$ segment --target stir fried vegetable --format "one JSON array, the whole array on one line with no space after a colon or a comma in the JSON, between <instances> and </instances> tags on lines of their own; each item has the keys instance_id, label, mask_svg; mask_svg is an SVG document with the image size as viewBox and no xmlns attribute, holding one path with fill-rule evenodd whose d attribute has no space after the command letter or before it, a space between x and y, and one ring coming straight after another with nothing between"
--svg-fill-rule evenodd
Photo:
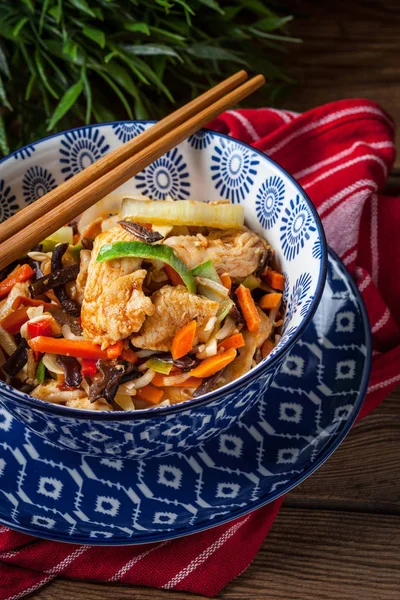
<instances>
[{"instance_id":1,"label":"stir fried vegetable","mask_svg":"<svg viewBox=\"0 0 400 600\"><path fill-rule=\"evenodd\" d=\"M240 285L236 291L236 293L240 307L246 322L249 331L254 332L258 331L260 323L260 317L257 311L255 303L251 294L250 290L242 285Z\"/></svg>"},{"instance_id":2,"label":"stir fried vegetable","mask_svg":"<svg viewBox=\"0 0 400 600\"><path fill-rule=\"evenodd\" d=\"M146 259L157 259L167 264L175 270L191 293L196 293L196 287L192 273L170 247L162 245L149 245L142 242L117 242L113 244L107 244L101 247L97 257L97 262L103 262L119 258L136 257Z\"/></svg>"},{"instance_id":3,"label":"stir fried vegetable","mask_svg":"<svg viewBox=\"0 0 400 600\"><path fill-rule=\"evenodd\" d=\"M43 384L45 380L46 369L44 364L43 359L40 359L36 369L35 378L38 382L39 384Z\"/></svg>"},{"instance_id":4,"label":"stir fried vegetable","mask_svg":"<svg viewBox=\"0 0 400 600\"><path fill-rule=\"evenodd\" d=\"M63 339L64 338L55 338L42 336L38 336L29 340L29 346L34 350L43 353L49 353L67 356L73 356L79 358L85 358L93 360L100 359L106 359L108 358L106 350L101 350L100 346L84 340L80 341Z\"/></svg>"},{"instance_id":5,"label":"stir fried vegetable","mask_svg":"<svg viewBox=\"0 0 400 600\"><path fill-rule=\"evenodd\" d=\"M121 214L116 196L104 200L85 212L80 222L63 227L21 259L0 272L0 327L0 347L4 352L3 379L39 398L75 407L99 410L133 410L179 402L208 393L240 376L269 355L279 340L284 316L281 296L286 278L277 271L273 250L266 241L243 225L243 207L225 202L206 203L193 201L161 202L138 197L124 199Z\"/></svg>"},{"instance_id":6,"label":"stir fried vegetable","mask_svg":"<svg viewBox=\"0 0 400 600\"><path fill-rule=\"evenodd\" d=\"M180 225L206 227L221 229L235 229L244 226L244 209L242 205L222 204L212 204L204 202L191 201L177 201L169 203L162 201L142 201L131 198L125 198L122 203L121 212L122 218L131 220L142 223L151 223L157 225L171 225L175 226Z\"/></svg>"},{"instance_id":7,"label":"stir fried vegetable","mask_svg":"<svg viewBox=\"0 0 400 600\"><path fill-rule=\"evenodd\" d=\"M61 227L61 228L52 234L41 243L43 252L48 252L54 250L57 244L62 244L66 242L67 246L73 244L73 228L69 226Z\"/></svg>"},{"instance_id":8,"label":"stir fried vegetable","mask_svg":"<svg viewBox=\"0 0 400 600\"><path fill-rule=\"evenodd\" d=\"M190 375L194 377L202 378L211 376L225 367L235 359L237 354L235 349L232 348L222 353L204 360L194 369L190 371Z\"/></svg>"},{"instance_id":9,"label":"stir fried vegetable","mask_svg":"<svg viewBox=\"0 0 400 600\"><path fill-rule=\"evenodd\" d=\"M149 244L157 242L163 239L163 235L162 235L157 231L153 231L141 224L128 221L118 221L118 225L119 224L126 230L134 235L141 240Z\"/></svg>"},{"instance_id":10,"label":"stir fried vegetable","mask_svg":"<svg viewBox=\"0 0 400 600\"><path fill-rule=\"evenodd\" d=\"M137 398L144 400L152 405L156 405L160 403L164 395L164 391L157 388L151 384L139 389L137 392Z\"/></svg>"},{"instance_id":11,"label":"stir fried vegetable","mask_svg":"<svg viewBox=\"0 0 400 600\"><path fill-rule=\"evenodd\" d=\"M194 339L195 337L197 324L195 320L193 320L183 327L175 334L172 344L171 351L173 359L178 359L189 353L193 346Z\"/></svg>"},{"instance_id":12,"label":"stir fried vegetable","mask_svg":"<svg viewBox=\"0 0 400 600\"><path fill-rule=\"evenodd\" d=\"M282 291L284 290L285 280L285 276L269 268L266 272L264 278L266 282L271 288Z\"/></svg>"},{"instance_id":13,"label":"stir fried vegetable","mask_svg":"<svg viewBox=\"0 0 400 600\"><path fill-rule=\"evenodd\" d=\"M26 281L31 278L34 273L33 269L29 265L25 264L19 267L9 275L2 281L0 283L0 298L5 297L12 289L17 283Z\"/></svg>"}]
</instances>

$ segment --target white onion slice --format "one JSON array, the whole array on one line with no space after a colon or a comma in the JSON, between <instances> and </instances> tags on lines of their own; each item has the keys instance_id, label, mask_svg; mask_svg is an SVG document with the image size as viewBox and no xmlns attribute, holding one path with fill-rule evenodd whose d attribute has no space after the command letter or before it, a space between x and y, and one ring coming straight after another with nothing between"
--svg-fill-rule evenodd
<instances>
[{"instance_id":1,"label":"white onion slice","mask_svg":"<svg viewBox=\"0 0 400 600\"><path fill-rule=\"evenodd\" d=\"M81 235L94 221L100 217L102 218L106 217L110 214L119 213L122 200L124 196L121 194L110 194L82 213L78 222L78 230Z\"/></svg>"},{"instance_id":2,"label":"white onion slice","mask_svg":"<svg viewBox=\"0 0 400 600\"><path fill-rule=\"evenodd\" d=\"M57 359L57 355L48 353L46 353L43 357L43 363L44 365L50 372L61 375L64 375L64 371L61 365L57 362L56 357Z\"/></svg>"}]
</instances>

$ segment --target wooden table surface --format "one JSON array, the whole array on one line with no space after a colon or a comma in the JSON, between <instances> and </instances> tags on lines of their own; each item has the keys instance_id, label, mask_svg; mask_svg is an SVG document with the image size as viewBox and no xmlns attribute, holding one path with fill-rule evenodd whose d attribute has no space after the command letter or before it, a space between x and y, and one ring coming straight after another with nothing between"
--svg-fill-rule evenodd
<instances>
[{"instance_id":1,"label":"wooden table surface","mask_svg":"<svg viewBox=\"0 0 400 600\"><path fill-rule=\"evenodd\" d=\"M354 428L337 452L312 476L287 496L280 513L261 549L250 567L219 594L222 599L315 600L400 600L400 390L397 390L375 411ZM334 2L293 0L286 3L301 13L292 29L293 33L303 38L304 43L292 53L292 71L301 84L291 95L287 102L287 108L301 111L316 105L347 97L366 97L379 102L400 124L400 19L399 0L338 0ZM59 579L33 595L40 600L81 599L91 600L134 599L180 600L197 596L122 585L75 582ZM400 159L394 174L400 173Z\"/></svg>"}]
</instances>

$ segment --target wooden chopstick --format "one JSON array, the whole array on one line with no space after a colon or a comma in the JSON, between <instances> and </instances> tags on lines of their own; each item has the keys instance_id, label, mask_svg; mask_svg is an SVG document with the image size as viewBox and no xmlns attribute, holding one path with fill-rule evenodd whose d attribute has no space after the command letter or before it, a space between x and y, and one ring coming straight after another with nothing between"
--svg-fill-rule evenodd
<instances>
[{"instance_id":1,"label":"wooden chopstick","mask_svg":"<svg viewBox=\"0 0 400 600\"><path fill-rule=\"evenodd\" d=\"M64 182L31 205L26 207L0 224L0 243L16 233L57 206L67 198L75 195L82 189L140 151L146 146L161 138L166 133L205 108L246 80L248 76L245 70L241 70L182 107L172 113L138 136L127 142Z\"/></svg>"},{"instance_id":2,"label":"wooden chopstick","mask_svg":"<svg viewBox=\"0 0 400 600\"><path fill-rule=\"evenodd\" d=\"M5 267L53 232L107 195L185 139L222 112L228 109L242 100L264 84L265 80L262 75L258 75L225 95L190 118L168 132L161 138L148 145L101 177L93 181L73 196L68 198L60 205L50 211L2 243L0 247L0 269Z\"/></svg>"}]
</instances>

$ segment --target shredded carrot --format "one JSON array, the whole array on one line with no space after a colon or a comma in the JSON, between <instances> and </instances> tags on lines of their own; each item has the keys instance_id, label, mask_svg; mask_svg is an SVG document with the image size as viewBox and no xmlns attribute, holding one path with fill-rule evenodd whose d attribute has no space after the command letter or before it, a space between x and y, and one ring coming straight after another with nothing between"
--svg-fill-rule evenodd
<instances>
[{"instance_id":1,"label":"shredded carrot","mask_svg":"<svg viewBox=\"0 0 400 600\"><path fill-rule=\"evenodd\" d=\"M123 350L123 342L124 341L120 340L115 343L107 348L106 353L107 351L107 358L112 360L118 358L121 354Z\"/></svg>"},{"instance_id":2,"label":"shredded carrot","mask_svg":"<svg viewBox=\"0 0 400 600\"><path fill-rule=\"evenodd\" d=\"M120 354L121 359L125 360L134 364L138 361L138 357L136 353L132 350L129 348L122 350L121 356Z\"/></svg>"},{"instance_id":3,"label":"shredded carrot","mask_svg":"<svg viewBox=\"0 0 400 600\"><path fill-rule=\"evenodd\" d=\"M225 340L218 344L217 349L223 348L225 350L232 348L236 349L245 346L245 342L242 334L238 332L238 334L233 335Z\"/></svg>"},{"instance_id":4,"label":"shredded carrot","mask_svg":"<svg viewBox=\"0 0 400 600\"><path fill-rule=\"evenodd\" d=\"M51 308L55 308L55 304L48 303L43 301L25 297L23 296L18 296L14 301L12 305L13 310L19 309L20 305L33 307L42 306L47 309Z\"/></svg>"},{"instance_id":5,"label":"shredded carrot","mask_svg":"<svg viewBox=\"0 0 400 600\"><path fill-rule=\"evenodd\" d=\"M228 273L223 273L225 274L220 275L220 277L222 284L225 288L227 288L229 293L231 292L232 282L230 277Z\"/></svg>"},{"instance_id":6,"label":"shredded carrot","mask_svg":"<svg viewBox=\"0 0 400 600\"><path fill-rule=\"evenodd\" d=\"M31 277L34 273L33 269L27 264L25 264L18 267L0 283L0 298L4 297L9 293L16 283L25 281Z\"/></svg>"},{"instance_id":7,"label":"shredded carrot","mask_svg":"<svg viewBox=\"0 0 400 600\"><path fill-rule=\"evenodd\" d=\"M257 332L261 321L260 315L258 314L257 309L250 290L242 285L237 288L236 293L240 307L248 328L252 332Z\"/></svg>"},{"instance_id":8,"label":"shredded carrot","mask_svg":"<svg viewBox=\"0 0 400 600\"><path fill-rule=\"evenodd\" d=\"M273 342L271 340L267 339L263 344L261 348L261 352L262 358L264 358L273 350L274 346Z\"/></svg>"},{"instance_id":9,"label":"shredded carrot","mask_svg":"<svg viewBox=\"0 0 400 600\"><path fill-rule=\"evenodd\" d=\"M267 284L271 286L273 289L277 289L278 290L283 291L285 283L285 276L269 268L267 271L265 278Z\"/></svg>"},{"instance_id":10,"label":"shredded carrot","mask_svg":"<svg viewBox=\"0 0 400 600\"><path fill-rule=\"evenodd\" d=\"M164 390L158 389L153 384L149 384L142 388L138 389L135 397L144 400L153 405L159 404L164 394Z\"/></svg>"},{"instance_id":11,"label":"shredded carrot","mask_svg":"<svg viewBox=\"0 0 400 600\"><path fill-rule=\"evenodd\" d=\"M156 373L151 383L157 387L180 387L197 388L201 384L202 380L194 377L189 378L183 382L179 383L174 383L173 385L166 383L164 376L160 373Z\"/></svg>"},{"instance_id":12,"label":"shredded carrot","mask_svg":"<svg viewBox=\"0 0 400 600\"><path fill-rule=\"evenodd\" d=\"M172 356L174 360L178 359L186 355L192 349L196 331L197 324L195 320L193 320L178 330L173 339L172 344L171 350Z\"/></svg>"},{"instance_id":13,"label":"shredded carrot","mask_svg":"<svg viewBox=\"0 0 400 600\"><path fill-rule=\"evenodd\" d=\"M171 267L168 265L164 263L164 269L170 280L174 286L183 285L183 281L179 274Z\"/></svg>"},{"instance_id":14,"label":"shredded carrot","mask_svg":"<svg viewBox=\"0 0 400 600\"><path fill-rule=\"evenodd\" d=\"M234 360L237 354L236 350L232 348L224 352L208 358L204 359L197 367L190 371L190 375L194 377L202 378L207 377L213 375L222 369Z\"/></svg>"},{"instance_id":15,"label":"shredded carrot","mask_svg":"<svg viewBox=\"0 0 400 600\"><path fill-rule=\"evenodd\" d=\"M29 320L26 307L21 307L9 314L0 321L0 325L9 333L13 335L17 334L20 330L20 328L23 324Z\"/></svg>"},{"instance_id":16,"label":"shredded carrot","mask_svg":"<svg viewBox=\"0 0 400 600\"><path fill-rule=\"evenodd\" d=\"M56 338L44 336L37 336L28 341L29 346L34 350L44 353L58 354L66 356L73 356L79 358L86 358L94 360L99 359L107 359L107 350L101 350L101 347L89 341L79 340L70 340L62 338Z\"/></svg>"},{"instance_id":17,"label":"shredded carrot","mask_svg":"<svg viewBox=\"0 0 400 600\"><path fill-rule=\"evenodd\" d=\"M282 294L280 293L270 293L265 295L260 299L259 304L260 308L264 309L265 310L278 308L281 302L282 298Z\"/></svg>"},{"instance_id":18,"label":"shredded carrot","mask_svg":"<svg viewBox=\"0 0 400 600\"><path fill-rule=\"evenodd\" d=\"M77 233L73 235L73 245L76 245L80 240L80 235L81 234Z\"/></svg>"}]
</instances>

